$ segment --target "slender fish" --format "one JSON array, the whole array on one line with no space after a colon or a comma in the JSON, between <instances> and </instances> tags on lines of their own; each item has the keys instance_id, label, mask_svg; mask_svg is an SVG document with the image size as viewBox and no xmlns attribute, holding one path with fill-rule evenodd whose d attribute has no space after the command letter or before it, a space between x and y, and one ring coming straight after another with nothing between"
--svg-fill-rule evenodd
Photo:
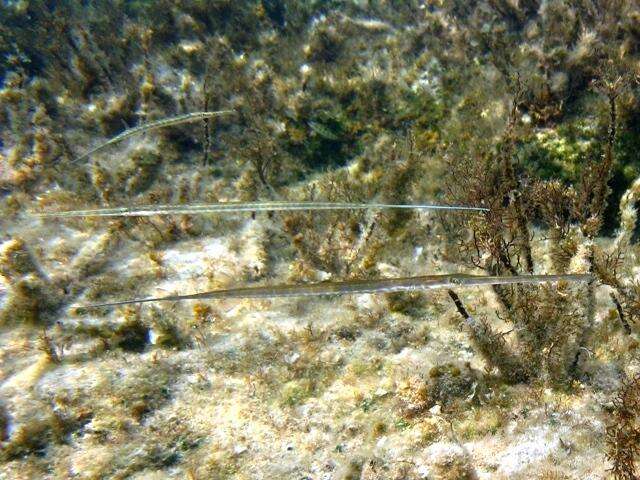
<instances>
[{"instance_id":1,"label":"slender fish","mask_svg":"<svg viewBox=\"0 0 640 480\"><path fill-rule=\"evenodd\" d=\"M307 284L264 286L224 289L185 295L173 295L161 297L138 299L91 305L85 307L102 307L165 301L247 298L270 298L377 293L400 292L447 288L458 286L504 285L509 284L536 284L562 281L575 282L586 282L592 279L590 274L538 275L522 275L509 277L503 276L481 276L461 274L450 274L366 280L355 280L340 282L326 282Z\"/></svg>"},{"instance_id":2,"label":"slender fish","mask_svg":"<svg viewBox=\"0 0 640 480\"><path fill-rule=\"evenodd\" d=\"M68 211L45 213L31 213L38 217L134 217L158 215L197 214L210 214L232 212L292 211L311 210L337 210L360 209L407 209L440 210L489 211L487 208L468 206L458 206L427 204L400 204L366 203L320 202L298 202L273 201L269 202L232 202L205 204L179 205L156 205Z\"/></svg>"},{"instance_id":3,"label":"slender fish","mask_svg":"<svg viewBox=\"0 0 640 480\"><path fill-rule=\"evenodd\" d=\"M235 113L233 110L223 110L225 111L202 112L195 112L173 117L163 119L128 129L116 136L90 150L73 160L74 164L109 146L124 140L130 137L144 132L189 122L191 122L223 115Z\"/></svg>"}]
</instances>

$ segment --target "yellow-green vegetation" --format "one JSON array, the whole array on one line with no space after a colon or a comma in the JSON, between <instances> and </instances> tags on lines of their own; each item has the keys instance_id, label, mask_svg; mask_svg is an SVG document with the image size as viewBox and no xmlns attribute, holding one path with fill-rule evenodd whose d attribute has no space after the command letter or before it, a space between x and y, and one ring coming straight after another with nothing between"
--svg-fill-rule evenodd
<instances>
[{"instance_id":1,"label":"yellow-green vegetation","mask_svg":"<svg viewBox=\"0 0 640 480\"><path fill-rule=\"evenodd\" d=\"M534 0L363 2L273 0L113 2L3 2L0 6L0 406L0 477L104 479L144 478L235 479L279 478L412 479L634 478L639 454L636 419L640 300L638 224L640 9L635 1ZM511 277L552 274L591 275L588 283L558 282L466 287L458 275L443 290L308 298L220 298L96 308L74 308L122 299L170 297L214 290L307 283L317 291L347 282L445 274ZM480 207L474 211L391 209L302 210L267 207L276 204L441 204ZM141 217L36 216L46 212L105 210L121 214L140 211ZM232 216L219 213L225 204L237 207Z\"/></svg>"},{"instance_id":2,"label":"yellow-green vegetation","mask_svg":"<svg viewBox=\"0 0 640 480\"><path fill-rule=\"evenodd\" d=\"M2 250L0 253L0 273L9 281L13 280L21 276L37 272L37 266L35 260L32 255L28 250L25 243L22 239L17 238L7 242L2 245Z\"/></svg>"},{"instance_id":3,"label":"yellow-green vegetation","mask_svg":"<svg viewBox=\"0 0 640 480\"><path fill-rule=\"evenodd\" d=\"M37 276L32 274L14 281L7 293L6 303L0 311L0 325L12 325L17 326L23 324L36 325L39 323L50 321L58 303L56 297L53 293L51 286L47 284Z\"/></svg>"},{"instance_id":4,"label":"yellow-green vegetation","mask_svg":"<svg viewBox=\"0 0 640 480\"><path fill-rule=\"evenodd\" d=\"M423 379L413 379L402 385L399 392L404 417L411 418L422 415L434 407L446 411L456 411L463 404L473 404L478 402L482 387L476 372L470 369L468 365L459 366L454 364L444 364L431 367Z\"/></svg>"},{"instance_id":5,"label":"yellow-green vegetation","mask_svg":"<svg viewBox=\"0 0 640 480\"><path fill-rule=\"evenodd\" d=\"M466 417L456 425L458 434L465 440L473 440L496 434L505 426L506 420L506 413L497 409L492 409L486 408L474 408L468 411Z\"/></svg>"},{"instance_id":6,"label":"yellow-green vegetation","mask_svg":"<svg viewBox=\"0 0 640 480\"><path fill-rule=\"evenodd\" d=\"M442 460L437 465L435 471L435 478L438 480L452 480L456 479L465 480L472 480L477 477L474 469L470 464L469 459L461 455L455 455Z\"/></svg>"},{"instance_id":7,"label":"yellow-green vegetation","mask_svg":"<svg viewBox=\"0 0 640 480\"><path fill-rule=\"evenodd\" d=\"M150 415L169 398L167 386L171 378L171 367L162 362L156 362L152 364L144 364L126 372L108 366L96 381L71 390L30 393L34 405L22 405L26 409L35 408L29 417L22 418L21 423L5 444L2 452L5 459L15 459L30 454L36 454L50 448L60 448L81 431L97 440L110 440L116 444L121 443L131 430L131 425L139 425L146 415ZM18 418L26 412L14 411L14 417Z\"/></svg>"}]
</instances>

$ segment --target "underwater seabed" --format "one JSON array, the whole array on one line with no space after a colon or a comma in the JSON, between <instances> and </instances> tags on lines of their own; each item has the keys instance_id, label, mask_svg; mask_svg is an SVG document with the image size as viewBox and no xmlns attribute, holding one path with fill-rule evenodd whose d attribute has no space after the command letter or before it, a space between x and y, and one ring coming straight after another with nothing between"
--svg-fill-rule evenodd
<instances>
[{"instance_id":1,"label":"underwater seabed","mask_svg":"<svg viewBox=\"0 0 640 480\"><path fill-rule=\"evenodd\" d=\"M629 480L637 476L640 384L640 255L638 211L640 188L640 7L637 0L462 0L184 0L65 2L25 0L0 3L0 479L375 480ZM181 296L214 291L189 300Z\"/></svg>"},{"instance_id":2,"label":"underwater seabed","mask_svg":"<svg viewBox=\"0 0 640 480\"><path fill-rule=\"evenodd\" d=\"M57 328L39 336L25 334L30 328L2 330L1 386L9 454L19 458L22 452L41 450L60 470L82 478L99 478L114 471L132 478L183 478L191 472L207 472L215 478L527 478L544 471L547 478L564 478L554 472L569 471L578 478L601 478L605 471L603 405L607 390L616 387L618 373L601 360L594 362L588 390L576 383L566 392L535 385L508 385L493 379L474 350L445 292L411 292L406 298L378 295L169 303L108 309L94 314L65 306L56 318ZM147 252L120 248L109 255L105 284L92 284L84 298L141 294L156 295L224 287L268 271L281 278L290 275L288 262L264 249L273 221L265 214L252 219L237 218L227 234L177 242L155 251L152 259ZM43 222L38 233L50 256L50 271L62 276L71 264L51 258L77 246L94 255L105 246L104 234L83 235L72 227L65 227L60 234ZM399 253L377 267L387 276L441 270L439 246L423 246ZM475 313L492 312L496 301L487 286L461 290L464 302L478 306ZM18 478L26 464L9 460L4 471ZM430 213L420 214L421 227L435 220Z\"/></svg>"}]
</instances>

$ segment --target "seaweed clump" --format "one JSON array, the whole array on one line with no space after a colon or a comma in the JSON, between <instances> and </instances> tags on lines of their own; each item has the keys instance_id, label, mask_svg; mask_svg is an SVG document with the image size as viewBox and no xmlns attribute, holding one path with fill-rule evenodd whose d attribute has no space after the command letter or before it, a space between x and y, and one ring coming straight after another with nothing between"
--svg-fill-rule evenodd
<instances>
[{"instance_id":1,"label":"seaweed clump","mask_svg":"<svg viewBox=\"0 0 640 480\"><path fill-rule=\"evenodd\" d=\"M451 363L446 363L430 368L426 380L422 379L410 382L400 389L401 407L404 417L413 418L435 407L439 411L451 412L456 410L460 405L476 397L476 392L479 387L480 379L479 375L467 365L459 365Z\"/></svg>"},{"instance_id":2,"label":"seaweed clump","mask_svg":"<svg viewBox=\"0 0 640 480\"><path fill-rule=\"evenodd\" d=\"M606 431L607 457L613 464L610 470L615 480L632 480L637 479L637 462L640 455L640 374L631 379L624 381L616 397L613 401L613 409L611 413L612 423L608 426Z\"/></svg>"},{"instance_id":3,"label":"seaweed clump","mask_svg":"<svg viewBox=\"0 0 640 480\"><path fill-rule=\"evenodd\" d=\"M40 270L34 257L22 239L16 238L4 243L0 251L0 275L6 279L10 284L8 291L8 297L4 306L0 311L0 325L35 324L47 321L59 304L59 299L54 293L53 287Z\"/></svg>"},{"instance_id":4,"label":"seaweed clump","mask_svg":"<svg viewBox=\"0 0 640 480\"><path fill-rule=\"evenodd\" d=\"M489 323L470 314L453 291L450 295L471 333L472 340L491 366L499 370L506 380L516 383L540 379L554 385L568 385L574 380L589 380L585 367L585 353L594 343L596 280L611 287L620 306L621 322L634 315L637 300L631 267L635 255L631 240L637 214L633 206L637 188L633 186L623 198L619 240L609 248L603 248L595 240L604 228L607 205L611 198L610 182L614 164L620 105L629 91L631 80L622 70L622 65L612 60L600 63L592 83L604 119L600 131L604 139L600 143L601 154L596 160L580 155L580 181L569 185L532 175L519 162L517 144L530 128L523 119L529 85L518 77L506 77L504 85L512 91L509 109L502 113L503 131L488 123L478 126L493 132L495 140L453 143L445 149L450 173L447 189L451 201L481 205L490 208L485 214L444 220L458 249L450 252L451 259L494 275L516 275L550 268L559 273L590 273L595 279L581 288L584 301L580 306L569 300L578 290L561 282L556 287L494 286L493 290L499 307L499 318L513 326L510 337L495 332ZM461 108L458 121L469 121L468 113ZM547 239L546 249L538 247L537 236Z\"/></svg>"}]
</instances>

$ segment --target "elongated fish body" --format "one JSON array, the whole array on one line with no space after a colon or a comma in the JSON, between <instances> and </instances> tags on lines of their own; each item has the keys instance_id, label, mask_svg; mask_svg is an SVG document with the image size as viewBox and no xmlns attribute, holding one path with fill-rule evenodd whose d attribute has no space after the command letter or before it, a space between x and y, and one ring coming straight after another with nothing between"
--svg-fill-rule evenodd
<instances>
[{"instance_id":1,"label":"elongated fish body","mask_svg":"<svg viewBox=\"0 0 640 480\"><path fill-rule=\"evenodd\" d=\"M273 201L271 202L230 202L206 204L178 205L156 205L68 211L47 213L33 213L34 216L63 218L78 217L134 217L158 215L195 214L209 214L243 212L280 211L338 210L391 209L482 211L489 211L481 207L427 204L399 204L365 203L325 202L299 202Z\"/></svg>"},{"instance_id":2,"label":"elongated fish body","mask_svg":"<svg viewBox=\"0 0 640 480\"><path fill-rule=\"evenodd\" d=\"M340 295L375 293L404 292L433 289L450 288L456 286L468 286L547 283L560 281L577 282L586 282L592 279L591 275L585 274L545 275L524 275L508 277L454 274L452 275L436 275L396 278L365 280L355 280L340 282L325 282L309 284L264 286L224 289L186 295L172 295L163 297L147 298L92 305L86 307L102 307L153 302L214 299L233 299L244 298L248 299Z\"/></svg>"},{"instance_id":3,"label":"elongated fish body","mask_svg":"<svg viewBox=\"0 0 640 480\"><path fill-rule=\"evenodd\" d=\"M174 117L166 118L125 130L125 131L90 150L75 159L72 163L76 163L112 145L122 141L128 138L141 133L180 124L202 120L218 116L235 113L229 109L224 111L206 112L194 112Z\"/></svg>"}]
</instances>

